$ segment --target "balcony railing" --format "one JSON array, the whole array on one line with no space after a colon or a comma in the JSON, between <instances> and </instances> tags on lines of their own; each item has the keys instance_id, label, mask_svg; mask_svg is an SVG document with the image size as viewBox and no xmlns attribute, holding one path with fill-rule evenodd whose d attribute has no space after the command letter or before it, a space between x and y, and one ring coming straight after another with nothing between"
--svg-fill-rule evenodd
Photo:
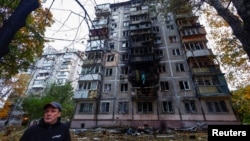
<instances>
[{"instance_id":1,"label":"balcony railing","mask_svg":"<svg viewBox=\"0 0 250 141\"><path fill-rule=\"evenodd\" d=\"M197 95L201 97L208 97L212 96L219 97L229 96L230 94L230 92L227 86L198 86L196 87L197 93Z\"/></svg>"},{"instance_id":2,"label":"balcony railing","mask_svg":"<svg viewBox=\"0 0 250 141\"><path fill-rule=\"evenodd\" d=\"M79 80L90 81L97 80L101 81L101 77L102 79L101 74L83 74L85 75L81 75L79 79Z\"/></svg>"},{"instance_id":3,"label":"balcony railing","mask_svg":"<svg viewBox=\"0 0 250 141\"><path fill-rule=\"evenodd\" d=\"M210 66L206 67L193 67L191 70L192 74L196 76L197 75L201 75L216 74L221 74L222 73L219 67L220 66Z\"/></svg>"},{"instance_id":4,"label":"balcony railing","mask_svg":"<svg viewBox=\"0 0 250 141\"><path fill-rule=\"evenodd\" d=\"M193 57L208 56L213 54L211 50L212 49L200 49L202 50L197 50L189 51L191 50L186 51L186 54L187 58L192 57Z\"/></svg>"},{"instance_id":5,"label":"balcony railing","mask_svg":"<svg viewBox=\"0 0 250 141\"><path fill-rule=\"evenodd\" d=\"M73 98L76 99L93 99L97 98L98 94L97 96L97 90L77 90L79 91L75 91L74 94Z\"/></svg>"},{"instance_id":6,"label":"balcony railing","mask_svg":"<svg viewBox=\"0 0 250 141\"><path fill-rule=\"evenodd\" d=\"M131 93L131 98L134 100L156 100L158 96L157 95L157 94L154 89L155 88L136 88L136 89L135 91Z\"/></svg>"}]
</instances>

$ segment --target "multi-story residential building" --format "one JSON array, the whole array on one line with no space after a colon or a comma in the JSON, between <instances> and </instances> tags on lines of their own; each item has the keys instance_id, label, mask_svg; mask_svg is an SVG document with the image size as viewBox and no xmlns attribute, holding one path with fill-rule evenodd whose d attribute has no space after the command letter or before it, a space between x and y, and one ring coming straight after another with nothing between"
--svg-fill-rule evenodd
<instances>
[{"instance_id":1,"label":"multi-story residential building","mask_svg":"<svg viewBox=\"0 0 250 141\"><path fill-rule=\"evenodd\" d=\"M77 103L74 116L71 123L71 128L88 128L118 126L137 127L141 126L158 127L172 127L177 128L195 126L198 122L206 124L240 124L232 108L230 100L230 93L226 81L212 52L207 45L206 33L204 27L200 25L196 16L190 15L176 15L169 13L164 21L161 16L149 10L149 5L145 4L143 0L130 0L130 1L112 4L104 4L95 6L96 14L96 18L93 22L93 26L90 30L89 40L86 49L86 59L83 63L81 75L78 84L78 89L73 96Z\"/></svg>"},{"instance_id":2,"label":"multi-story residential building","mask_svg":"<svg viewBox=\"0 0 250 141\"><path fill-rule=\"evenodd\" d=\"M58 51L53 48L49 47L44 50L42 57L37 60L35 65L30 67L33 70L31 74L32 75L28 88L27 93L29 94L33 93L34 94L42 94L43 90L49 85L53 83L55 83L59 85L63 85L67 82L71 82L73 88L76 89L78 84L78 80L81 69L82 61L84 56L83 52L73 49L66 49L59 51Z\"/></svg>"}]
</instances>

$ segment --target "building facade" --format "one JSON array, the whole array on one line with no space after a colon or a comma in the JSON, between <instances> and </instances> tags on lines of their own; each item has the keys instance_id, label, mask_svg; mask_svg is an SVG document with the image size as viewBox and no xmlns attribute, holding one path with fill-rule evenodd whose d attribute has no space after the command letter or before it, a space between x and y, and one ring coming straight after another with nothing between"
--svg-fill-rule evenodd
<instances>
[{"instance_id":1,"label":"building facade","mask_svg":"<svg viewBox=\"0 0 250 141\"><path fill-rule=\"evenodd\" d=\"M34 66L31 66L31 74L32 76L28 86L27 94L36 94L41 95L46 87L54 83L58 85L63 85L67 82L71 82L72 87L75 89L77 88L79 75L81 71L81 67L83 58L84 56L83 52L77 50L64 48L66 49L59 51L58 51L53 48L49 47L44 50L42 57L37 60Z\"/></svg>"},{"instance_id":2,"label":"building facade","mask_svg":"<svg viewBox=\"0 0 250 141\"><path fill-rule=\"evenodd\" d=\"M96 18L92 22L92 27L89 32L89 40L85 51L87 59L83 61L82 69L80 78L78 82L78 87L74 95L74 100L77 102L74 116L71 123L71 128L86 128L119 126L130 127L138 127L143 126L159 128L160 127L170 127L177 128L194 126L198 123L211 124L239 124L238 120L232 108L230 100L230 92L223 74L212 52L207 45L206 33L205 29L198 21L198 17L192 15L184 14L175 15L170 13L164 20L161 16L151 11L149 5L144 3L143 0L130 0L130 1L112 4L102 4L95 7Z\"/></svg>"}]
</instances>

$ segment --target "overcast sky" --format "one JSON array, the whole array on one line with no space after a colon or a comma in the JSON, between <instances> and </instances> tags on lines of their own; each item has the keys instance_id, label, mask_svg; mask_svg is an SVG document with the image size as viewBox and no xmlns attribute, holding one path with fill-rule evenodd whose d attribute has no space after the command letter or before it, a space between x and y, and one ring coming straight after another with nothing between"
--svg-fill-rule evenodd
<instances>
[{"instance_id":1,"label":"overcast sky","mask_svg":"<svg viewBox=\"0 0 250 141\"><path fill-rule=\"evenodd\" d=\"M45 37L52 39L54 39L54 42L47 43L46 42L45 47L51 46L59 50L65 48L65 47L78 49L84 51L86 43L86 39L88 38L88 27L83 17L84 17L85 13L83 9L77 2L76 0L47 0L45 1L47 2L43 3L43 7L45 7L49 8L52 13L54 17L55 23L51 26L53 27L47 28L46 32ZM94 13L94 7L98 4L109 3L113 3L125 1L129 1L127 0L78 0L84 7L91 18L93 20L95 16Z\"/></svg>"}]
</instances>

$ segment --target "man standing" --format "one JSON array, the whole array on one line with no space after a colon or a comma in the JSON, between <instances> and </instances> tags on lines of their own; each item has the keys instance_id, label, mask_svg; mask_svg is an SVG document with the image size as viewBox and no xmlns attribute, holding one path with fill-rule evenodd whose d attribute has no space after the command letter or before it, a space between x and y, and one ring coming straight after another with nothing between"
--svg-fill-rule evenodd
<instances>
[{"instance_id":1,"label":"man standing","mask_svg":"<svg viewBox=\"0 0 250 141\"><path fill-rule=\"evenodd\" d=\"M20 141L71 141L70 133L67 125L63 123L61 123L61 113L62 109L61 105L57 102L52 102L47 104L43 106L44 111L44 115L37 125L33 125L26 130L20 139Z\"/></svg>"}]
</instances>

